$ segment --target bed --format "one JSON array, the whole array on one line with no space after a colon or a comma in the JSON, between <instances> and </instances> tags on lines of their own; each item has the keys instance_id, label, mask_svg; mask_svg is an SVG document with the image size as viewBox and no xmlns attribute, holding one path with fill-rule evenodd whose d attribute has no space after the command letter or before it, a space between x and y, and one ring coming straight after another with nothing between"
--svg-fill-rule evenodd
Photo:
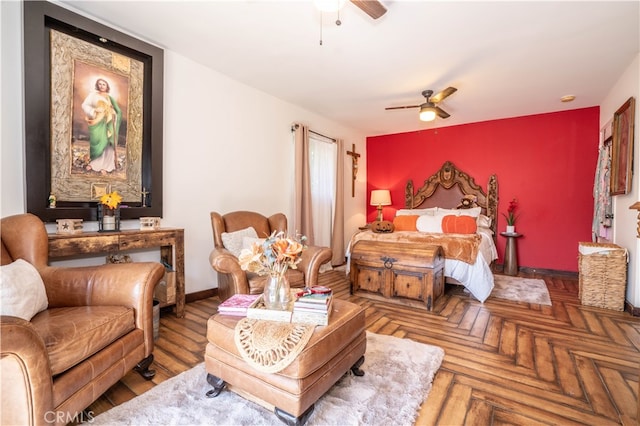
<instances>
[{"instance_id":1,"label":"bed","mask_svg":"<svg viewBox=\"0 0 640 426\"><path fill-rule=\"evenodd\" d=\"M489 296L494 286L493 274L490 265L497 259L496 240L497 205L497 178L493 174L489 179L486 190L479 186L471 176L460 170L451 162L447 160L438 171L425 180L422 186L415 190L413 181L409 180L405 189L405 209L398 210L393 221L396 230L388 233L379 233L368 230L356 233L352 238L347 248L347 273L349 273L351 261L350 255L352 248L361 241L379 241L399 243L409 243L409 245L439 245L443 247L445 260L444 273L447 283L462 285L477 299L483 303ZM475 222L475 228L468 226L470 222ZM415 219L415 225L410 225Z\"/></svg>"}]
</instances>

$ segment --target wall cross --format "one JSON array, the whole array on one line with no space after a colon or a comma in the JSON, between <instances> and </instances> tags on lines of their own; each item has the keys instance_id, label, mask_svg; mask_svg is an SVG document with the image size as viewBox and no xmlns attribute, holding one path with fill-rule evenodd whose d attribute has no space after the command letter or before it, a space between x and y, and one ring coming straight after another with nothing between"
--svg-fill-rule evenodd
<instances>
[{"instance_id":1,"label":"wall cross","mask_svg":"<svg viewBox=\"0 0 640 426\"><path fill-rule=\"evenodd\" d=\"M352 144L352 149L351 151L347 151L347 155L351 156L352 158L352 197L356 196L355 195L355 183L357 175L358 167L358 159L361 155L357 153L355 148L355 144Z\"/></svg>"}]
</instances>

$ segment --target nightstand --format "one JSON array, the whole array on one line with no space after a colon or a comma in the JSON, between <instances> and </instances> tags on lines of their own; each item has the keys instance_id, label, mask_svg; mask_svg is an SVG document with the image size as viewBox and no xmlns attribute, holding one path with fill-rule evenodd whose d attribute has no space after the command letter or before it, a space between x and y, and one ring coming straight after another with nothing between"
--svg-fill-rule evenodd
<instances>
[{"instance_id":1,"label":"nightstand","mask_svg":"<svg viewBox=\"0 0 640 426\"><path fill-rule=\"evenodd\" d=\"M506 243L504 261L504 274L510 275L514 276L518 274L517 247L516 243L518 238L523 236L523 234L502 232L499 234L507 239Z\"/></svg>"}]
</instances>

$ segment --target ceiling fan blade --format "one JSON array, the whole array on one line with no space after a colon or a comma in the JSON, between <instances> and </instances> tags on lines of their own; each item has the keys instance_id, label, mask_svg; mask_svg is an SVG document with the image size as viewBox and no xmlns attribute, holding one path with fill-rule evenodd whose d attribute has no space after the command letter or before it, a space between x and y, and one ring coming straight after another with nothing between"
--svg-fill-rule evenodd
<instances>
[{"instance_id":1,"label":"ceiling fan blade","mask_svg":"<svg viewBox=\"0 0 640 426\"><path fill-rule=\"evenodd\" d=\"M438 103L458 90L454 87L448 87L442 91L430 97L429 96L429 101L434 103Z\"/></svg>"},{"instance_id":2,"label":"ceiling fan blade","mask_svg":"<svg viewBox=\"0 0 640 426\"><path fill-rule=\"evenodd\" d=\"M419 105L412 105L408 106L404 106L390 107L386 107L385 110L389 110L406 109L417 108L421 106Z\"/></svg>"},{"instance_id":3,"label":"ceiling fan blade","mask_svg":"<svg viewBox=\"0 0 640 426\"><path fill-rule=\"evenodd\" d=\"M386 7L378 0L351 0L352 3L366 13L373 19L377 19L384 15L387 11Z\"/></svg>"},{"instance_id":4,"label":"ceiling fan blade","mask_svg":"<svg viewBox=\"0 0 640 426\"><path fill-rule=\"evenodd\" d=\"M435 106L436 112L439 117L443 119L450 117L450 114L449 114L438 106Z\"/></svg>"}]
</instances>

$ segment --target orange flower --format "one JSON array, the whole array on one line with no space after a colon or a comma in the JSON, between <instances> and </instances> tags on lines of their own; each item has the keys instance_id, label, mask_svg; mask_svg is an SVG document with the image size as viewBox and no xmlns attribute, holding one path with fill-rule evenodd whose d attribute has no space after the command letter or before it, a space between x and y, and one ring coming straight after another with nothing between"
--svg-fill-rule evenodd
<instances>
[{"instance_id":1,"label":"orange flower","mask_svg":"<svg viewBox=\"0 0 640 426\"><path fill-rule=\"evenodd\" d=\"M278 232L274 231L264 242L256 242L252 244L251 248L242 250L238 259L242 269L262 275L283 276L289 268L296 269L298 264L302 259L302 252L307 247L303 244L307 237L302 236L297 239L287 238L283 232Z\"/></svg>"}]
</instances>

